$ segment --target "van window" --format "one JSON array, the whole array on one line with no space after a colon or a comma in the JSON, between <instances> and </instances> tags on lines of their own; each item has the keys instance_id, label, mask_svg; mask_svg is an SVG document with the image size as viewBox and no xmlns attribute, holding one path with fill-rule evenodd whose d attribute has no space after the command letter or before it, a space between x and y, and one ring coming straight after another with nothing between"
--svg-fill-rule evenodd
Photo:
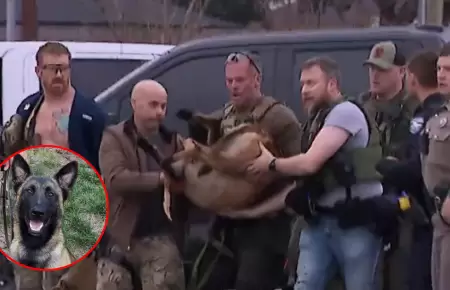
<instances>
[{"instance_id":1,"label":"van window","mask_svg":"<svg viewBox=\"0 0 450 290\"><path fill-rule=\"evenodd\" d=\"M347 95L352 97L356 97L360 94L368 89L368 72L367 68L363 66L364 61L366 60L370 52L371 47L367 45L366 49L361 47L356 49L346 48L338 50L324 50L322 54L316 50L314 51L298 51L295 55L295 63L293 75L294 79L293 83L294 87L294 95L299 96L300 94L300 86L299 81L301 64L310 58L325 55L330 57L336 61L339 65L341 73L341 80L342 92Z\"/></svg>"},{"instance_id":2,"label":"van window","mask_svg":"<svg viewBox=\"0 0 450 290\"><path fill-rule=\"evenodd\" d=\"M71 66L71 76L73 85L87 97L93 98L124 76L145 62L145 60L115 59L73 59Z\"/></svg>"},{"instance_id":3,"label":"van window","mask_svg":"<svg viewBox=\"0 0 450 290\"><path fill-rule=\"evenodd\" d=\"M228 100L224 77L224 62L226 55L216 55L214 56L188 60L183 63L177 63L161 74L157 76L153 75L151 71L141 76L141 79L150 78L154 79L162 83L167 90L169 96L168 101L168 115L172 116L181 108L189 108L204 112L210 112L217 109L219 104L223 104ZM131 117L131 107L129 99L132 87L128 87L126 92L121 92L121 98L119 106L119 119L123 120ZM185 123L174 118L167 118L167 125L174 130L181 130L185 129Z\"/></svg>"}]
</instances>

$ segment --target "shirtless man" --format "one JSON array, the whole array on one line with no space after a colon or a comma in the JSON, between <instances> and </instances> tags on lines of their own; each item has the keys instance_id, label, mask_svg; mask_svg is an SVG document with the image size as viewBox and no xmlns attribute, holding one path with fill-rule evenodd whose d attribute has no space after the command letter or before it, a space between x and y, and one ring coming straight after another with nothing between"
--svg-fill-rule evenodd
<instances>
[{"instance_id":1,"label":"shirtless man","mask_svg":"<svg viewBox=\"0 0 450 290\"><path fill-rule=\"evenodd\" d=\"M88 160L98 170L98 154L102 136L106 121L106 117L94 101L81 95L71 84L70 73L71 54L67 47L57 42L48 42L39 48L36 54L36 65L35 70L40 82L42 90L25 98L17 109L17 114L21 116L25 122L24 139L26 145L52 144L68 148L78 153ZM48 272L44 274L43 279L41 273L16 266L16 282L18 289L29 290L50 289L65 271Z\"/></svg>"},{"instance_id":2,"label":"shirtless man","mask_svg":"<svg viewBox=\"0 0 450 290\"><path fill-rule=\"evenodd\" d=\"M17 114L21 115L26 121L24 137L28 144L51 144L69 148L85 157L92 165L98 169L98 152L106 120L105 115L93 100L91 95L89 99L83 96L72 86L70 75L71 54L66 46L57 42L48 42L39 48L36 54L36 66L35 70L41 84L42 90L26 98L18 107Z\"/></svg>"}]
</instances>

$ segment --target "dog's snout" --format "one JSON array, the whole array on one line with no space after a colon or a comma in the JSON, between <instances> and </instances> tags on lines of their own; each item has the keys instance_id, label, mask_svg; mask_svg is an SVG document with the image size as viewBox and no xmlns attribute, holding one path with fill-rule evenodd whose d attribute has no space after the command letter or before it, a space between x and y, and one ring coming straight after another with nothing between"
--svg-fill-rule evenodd
<instances>
[{"instance_id":1,"label":"dog's snout","mask_svg":"<svg viewBox=\"0 0 450 290\"><path fill-rule=\"evenodd\" d=\"M31 213L32 217L39 218L43 217L45 214L45 212L41 209L32 209Z\"/></svg>"}]
</instances>

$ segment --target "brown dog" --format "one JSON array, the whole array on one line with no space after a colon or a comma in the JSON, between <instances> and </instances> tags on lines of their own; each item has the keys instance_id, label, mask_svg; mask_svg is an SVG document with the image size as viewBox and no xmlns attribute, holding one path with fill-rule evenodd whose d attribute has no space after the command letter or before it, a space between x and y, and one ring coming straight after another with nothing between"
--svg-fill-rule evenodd
<instances>
[{"instance_id":1,"label":"brown dog","mask_svg":"<svg viewBox=\"0 0 450 290\"><path fill-rule=\"evenodd\" d=\"M13 187L16 194L16 204L14 212L14 219L13 230L14 236L9 250L11 257L22 264L32 267L41 268L55 268L65 266L71 263L74 259L66 247L64 237L62 230L62 220L64 209L63 205L67 198L76 180L78 171L78 164L75 160L63 166L53 177L45 177L32 175L29 165L21 155L17 154L14 158L11 167Z\"/></svg>"}]
</instances>

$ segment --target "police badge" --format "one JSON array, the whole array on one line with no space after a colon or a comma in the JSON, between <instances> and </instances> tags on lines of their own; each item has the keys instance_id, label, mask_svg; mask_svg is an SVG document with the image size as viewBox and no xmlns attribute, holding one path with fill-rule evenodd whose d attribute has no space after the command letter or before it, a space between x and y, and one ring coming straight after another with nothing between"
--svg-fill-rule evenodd
<instances>
[{"instance_id":1,"label":"police badge","mask_svg":"<svg viewBox=\"0 0 450 290\"><path fill-rule=\"evenodd\" d=\"M415 117L417 118L413 118L410 123L410 133L414 135L415 135L422 132L420 131L423 131L424 125L424 118L422 117Z\"/></svg>"}]
</instances>

